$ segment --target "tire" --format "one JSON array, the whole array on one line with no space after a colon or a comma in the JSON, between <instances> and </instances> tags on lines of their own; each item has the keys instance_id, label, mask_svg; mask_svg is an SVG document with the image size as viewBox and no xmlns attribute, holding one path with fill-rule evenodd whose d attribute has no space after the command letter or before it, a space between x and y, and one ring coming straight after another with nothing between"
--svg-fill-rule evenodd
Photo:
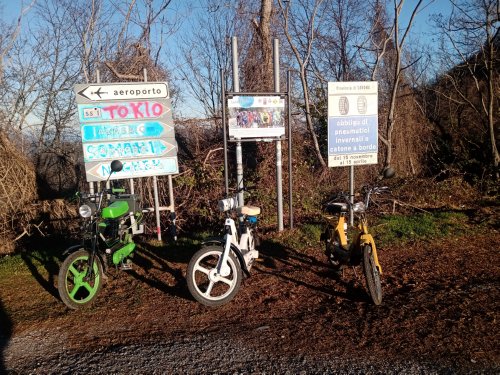
<instances>
[{"instance_id":1,"label":"tire","mask_svg":"<svg viewBox=\"0 0 500 375\"><path fill-rule=\"evenodd\" d=\"M200 249L190 260L187 270L187 282L188 288L195 300L207 306L212 307L220 306L232 300L238 292L242 278L242 274L240 265L234 254L230 253L228 259L228 264L230 268L230 274L226 277L216 275L216 266L223 252L223 246L207 246Z\"/></svg>"},{"instance_id":2,"label":"tire","mask_svg":"<svg viewBox=\"0 0 500 375\"><path fill-rule=\"evenodd\" d=\"M77 309L88 306L94 301L102 287L103 271L101 261L96 257L94 261L93 271L93 278L90 280L83 280L88 268L89 252L81 248L67 257L62 264L59 271L58 280L58 292L63 303L71 309Z\"/></svg>"},{"instance_id":3,"label":"tire","mask_svg":"<svg viewBox=\"0 0 500 375\"><path fill-rule=\"evenodd\" d=\"M363 249L363 268L365 276L368 291L370 296L372 300L375 305L380 305L382 301L382 290L379 270L375 264L371 245L365 245Z\"/></svg>"},{"instance_id":4,"label":"tire","mask_svg":"<svg viewBox=\"0 0 500 375\"><path fill-rule=\"evenodd\" d=\"M327 257L329 263L337 275L340 275L342 270L342 265L339 259L335 255L335 243L340 243L340 239L338 237L335 233L335 230L331 227L329 225L325 231L325 254Z\"/></svg>"}]
</instances>

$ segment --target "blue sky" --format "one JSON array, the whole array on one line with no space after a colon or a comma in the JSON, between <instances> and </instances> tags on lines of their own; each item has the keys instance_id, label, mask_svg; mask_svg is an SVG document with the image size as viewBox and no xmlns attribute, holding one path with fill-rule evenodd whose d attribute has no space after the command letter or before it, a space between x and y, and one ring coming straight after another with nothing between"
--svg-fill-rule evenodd
<instances>
[{"instance_id":1,"label":"blue sky","mask_svg":"<svg viewBox=\"0 0 500 375\"><path fill-rule=\"evenodd\" d=\"M426 0L420 10L415 20L414 28L415 35L427 36L429 29L429 18L431 14L438 13L449 14L450 8L450 4L448 0ZM0 0L0 18L9 23L15 22L19 14L22 5L26 6L31 3L31 0ZM411 11L417 2L417 0L406 0L404 4L401 23L406 24L411 14ZM185 0L181 0L181 4L185 2Z\"/></svg>"},{"instance_id":2,"label":"blue sky","mask_svg":"<svg viewBox=\"0 0 500 375\"><path fill-rule=\"evenodd\" d=\"M451 6L448 0L425 0L419 12L416 17L410 37L412 39L418 39L420 45L432 44L433 40L430 24L430 15L438 13L449 14ZM15 23L22 7L31 4L32 0L0 0L0 17L5 23L10 24ZM407 25L411 13L418 0L405 0L400 23L403 26ZM192 1L180 0L173 0L172 5L176 7L176 11L180 13L194 9L188 5ZM189 33L189 29L184 31L182 27L173 39L174 43L183 32ZM183 112L198 112L195 107L185 108ZM189 22L185 22L184 29L188 27ZM390 4L393 1L389 1L389 12L391 9ZM193 113L195 116L203 114L201 113ZM183 94L187 96L188 92ZM285 44L285 41L280 42Z\"/></svg>"},{"instance_id":3,"label":"blue sky","mask_svg":"<svg viewBox=\"0 0 500 375\"><path fill-rule=\"evenodd\" d=\"M0 0L0 18L6 22L9 23L15 22L16 18L19 16L20 8L21 10L22 1L18 0Z\"/></svg>"}]
</instances>

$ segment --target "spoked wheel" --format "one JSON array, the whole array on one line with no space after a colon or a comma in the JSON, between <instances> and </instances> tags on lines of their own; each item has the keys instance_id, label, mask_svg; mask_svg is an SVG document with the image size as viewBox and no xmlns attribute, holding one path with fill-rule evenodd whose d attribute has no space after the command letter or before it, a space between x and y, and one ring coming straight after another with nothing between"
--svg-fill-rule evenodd
<instances>
[{"instance_id":1,"label":"spoked wheel","mask_svg":"<svg viewBox=\"0 0 500 375\"><path fill-rule=\"evenodd\" d=\"M76 309L90 305L99 293L102 285L102 274L103 272L101 263L99 259L95 258L93 268L93 274L91 278L87 278L87 270L89 266L89 252L81 248L67 257L61 266L58 278L58 289L61 299L69 308Z\"/></svg>"},{"instance_id":2,"label":"spoked wheel","mask_svg":"<svg viewBox=\"0 0 500 375\"><path fill-rule=\"evenodd\" d=\"M193 297L199 302L207 306L213 307L222 305L233 299L240 287L242 276L240 265L234 255L230 252L227 262L229 269L229 274L224 276L217 273L217 265L223 253L223 246L207 246L199 250L192 258L189 263L187 271L187 282L188 288Z\"/></svg>"},{"instance_id":3,"label":"spoked wheel","mask_svg":"<svg viewBox=\"0 0 500 375\"><path fill-rule=\"evenodd\" d=\"M367 286L370 296L373 301L375 305L380 305L382 301L382 290L380 278L380 273L375 263L373 255L372 247L369 245L365 245L363 249L363 268L366 280Z\"/></svg>"}]
</instances>

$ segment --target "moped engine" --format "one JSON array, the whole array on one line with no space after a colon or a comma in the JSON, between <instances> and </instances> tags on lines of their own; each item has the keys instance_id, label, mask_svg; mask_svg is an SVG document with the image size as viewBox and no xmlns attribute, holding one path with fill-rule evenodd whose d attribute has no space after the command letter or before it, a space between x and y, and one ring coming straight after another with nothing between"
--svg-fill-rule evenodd
<instances>
[{"instance_id":1,"label":"moped engine","mask_svg":"<svg viewBox=\"0 0 500 375\"><path fill-rule=\"evenodd\" d=\"M104 238L106 243L113 243L120 239L120 220L118 219L107 219L102 222L101 222L99 226L100 228L100 232Z\"/></svg>"}]
</instances>

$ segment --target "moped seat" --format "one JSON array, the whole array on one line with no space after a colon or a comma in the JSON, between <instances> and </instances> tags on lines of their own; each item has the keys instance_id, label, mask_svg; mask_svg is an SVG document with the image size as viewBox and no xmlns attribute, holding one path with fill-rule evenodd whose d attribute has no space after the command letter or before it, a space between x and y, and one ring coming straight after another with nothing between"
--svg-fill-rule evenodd
<instances>
[{"instance_id":1,"label":"moped seat","mask_svg":"<svg viewBox=\"0 0 500 375\"><path fill-rule=\"evenodd\" d=\"M255 216L259 215L261 211L260 207L246 205L237 208L237 213L243 215L251 216Z\"/></svg>"},{"instance_id":2,"label":"moped seat","mask_svg":"<svg viewBox=\"0 0 500 375\"><path fill-rule=\"evenodd\" d=\"M342 212L346 212L348 211L348 207L347 203L335 202L331 203L328 203L325 208L325 212L329 214L337 214Z\"/></svg>"}]
</instances>

